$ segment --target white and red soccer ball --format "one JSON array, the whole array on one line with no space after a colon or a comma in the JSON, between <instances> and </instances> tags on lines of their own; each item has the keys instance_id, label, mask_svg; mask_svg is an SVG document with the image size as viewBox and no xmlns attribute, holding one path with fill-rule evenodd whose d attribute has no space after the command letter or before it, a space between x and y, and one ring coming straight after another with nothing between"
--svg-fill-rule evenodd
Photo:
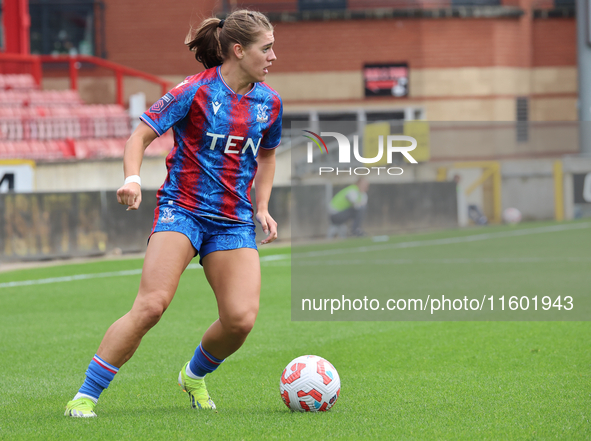
<instances>
[{"instance_id":1,"label":"white and red soccer ball","mask_svg":"<svg viewBox=\"0 0 591 441\"><path fill-rule=\"evenodd\" d=\"M516 208L508 208L503 211L503 219L506 223L511 224L516 224L520 222L522 218L521 212Z\"/></svg>"},{"instance_id":2,"label":"white and red soccer ball","mask_svg":"<svg viewBox=\"0 0 591 441\"><path fill-rule=\"evenodd\" d=\"M327 411L333 406L339 397L341 385L338 373L332 364L323 358L313 355L305 355L292 360L283 371L280 381L280 394L285 404L293 411L306 412Z\"/></svg>"}]
</instances>

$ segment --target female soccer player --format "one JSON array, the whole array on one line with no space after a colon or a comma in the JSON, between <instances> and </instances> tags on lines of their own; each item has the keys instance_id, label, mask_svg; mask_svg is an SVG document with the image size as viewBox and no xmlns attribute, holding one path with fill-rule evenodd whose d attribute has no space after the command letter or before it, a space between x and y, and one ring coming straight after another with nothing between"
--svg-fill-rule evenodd
<instances>
[{"instance_id":1,"label":"female soccer player","mask_svg":"<svg viewBox=\"0 0 591 441\"><path fill-rule=\"evenodd\" d=\"M138 293L131 310L108 329L86 372L86 380L72 401L67 404L65 415L75 417L95 417L94 408L101 392L108 386L121 366L132 357L142 338L159 320L173 298L182 273L193 257L199 254L204 271L217 299L219 317L206 331L193 357L179 372L178 383L189 394L192 408L215 409L204 382L205 375L215 370L224 359L240 348L254 324L259 308L260 272L250 191L254 179L256 190L256 218L267 235L262 244L270 243L277 238L277 224L267 210L275 168L274 150L280 142L282 106L280 96L263 82L275 57L273 28L264 14L240 9L223 20L212 18L205 20L194 34L188 37L186 43L207 70L187 78L158 101L141 118L141 122L126 144L124 159L125 184L117 191L118 202L136 210L141 202L140 167L145 149L156 137L173 128L175 143L167 158L168 175L158 194L153 227L147 249Z\"/></svg>"}]
</instances>

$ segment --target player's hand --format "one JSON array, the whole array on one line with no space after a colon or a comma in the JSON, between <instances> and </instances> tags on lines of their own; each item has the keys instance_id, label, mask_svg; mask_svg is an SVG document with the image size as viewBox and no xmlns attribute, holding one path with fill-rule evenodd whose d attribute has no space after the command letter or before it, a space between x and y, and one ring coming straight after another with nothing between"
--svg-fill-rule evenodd
<instances>
[{"instance_id":1,"label":"player's hand","mask_svg":"<svg viewBox=\"0 0 591 441\"><path fill-rule=\"evenodd\" d=\"M134 182L127 183L117 190L117 197L118 203L123 205L127 205L127 211L132 210L137 210L142 200L141 189L140 185Z\"/></svg>"},{"instance_id":2,"label":"player's hand","mask_svg":"<svg viewBox=\"0 0 591 441\"><path fill-rule=\"evenodd\" d=\"M277 224L275 220L271 217L268 211L258 211L255 217L257 221L261 224L263 231L267 236L266 238L261 241L261 245L270 243L277 239Z\"/></svg>"}]
</instances>

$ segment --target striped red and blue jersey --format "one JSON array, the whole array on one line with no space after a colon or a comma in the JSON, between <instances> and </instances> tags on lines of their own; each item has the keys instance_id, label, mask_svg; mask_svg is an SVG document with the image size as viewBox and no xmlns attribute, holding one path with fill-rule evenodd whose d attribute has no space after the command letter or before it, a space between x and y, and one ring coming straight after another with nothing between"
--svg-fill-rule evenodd
<instances>
[{"instance_id":1,"label":"striped red and blue jersey","mask_svg":"<svg viewBox=\"0 0 591 441\"><path fill-rule=\"evenodd\" d=\"M265 83L254 83L254 87L244 95L238 95L224 82L219 66L188 77L159 100L139 118L161 136L171 127L174 135L174 146L166 160L168 174L164 183L157 193L158 205L169 204L178 205L200 216L219 217L252 224L253 213L250 192L257 169L257 156L260 149L274 149L279 145L281 137L282 102L278 94Z\"/></svg>"}]
</instances>

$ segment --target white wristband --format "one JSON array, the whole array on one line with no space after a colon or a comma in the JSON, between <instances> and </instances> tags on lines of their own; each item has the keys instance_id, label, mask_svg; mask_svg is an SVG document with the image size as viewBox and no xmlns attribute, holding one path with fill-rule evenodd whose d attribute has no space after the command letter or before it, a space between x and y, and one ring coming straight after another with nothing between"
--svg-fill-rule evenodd
<instances>
[{"instance_id":1,"label":"white wristband","mask_svg":"<svg viewBox=\"0 0 591 441\"><path fill-rule=\"evenodd\" d=\"M125 179L124 184L125 185L129 183L136 183L140 185L141 188L141 179L139 175L132 175L130 176L129 176Z\"/></svg>"}]
</instances>

